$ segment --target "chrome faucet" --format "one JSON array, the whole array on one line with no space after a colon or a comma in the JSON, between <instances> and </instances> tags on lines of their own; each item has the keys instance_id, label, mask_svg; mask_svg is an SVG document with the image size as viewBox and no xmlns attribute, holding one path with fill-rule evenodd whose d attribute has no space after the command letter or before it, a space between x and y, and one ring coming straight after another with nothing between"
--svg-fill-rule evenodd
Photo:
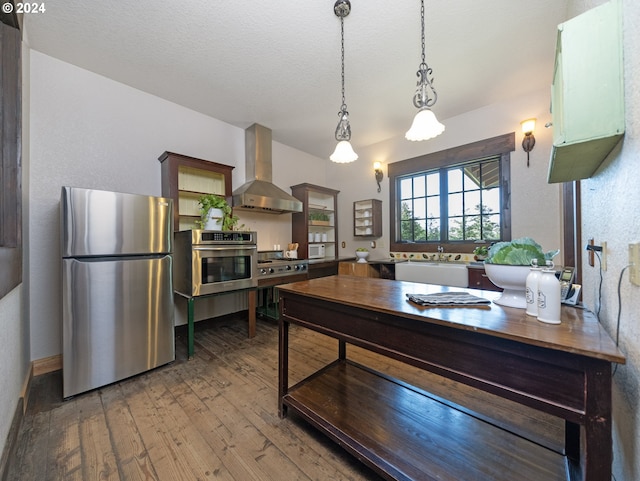
<instances>
[{"instance_id":1,"label":"chrome faucet","mask_svg":"<svg viewBox=\"0 0 640 481\"><path fill-rule=\"evenodd\" d=\"M447 258L444 254L444 246L443 248L440 244L437 248L438 255L437 257L438 261L443 261L447 260Z\"/></svg>"}]
</instances>

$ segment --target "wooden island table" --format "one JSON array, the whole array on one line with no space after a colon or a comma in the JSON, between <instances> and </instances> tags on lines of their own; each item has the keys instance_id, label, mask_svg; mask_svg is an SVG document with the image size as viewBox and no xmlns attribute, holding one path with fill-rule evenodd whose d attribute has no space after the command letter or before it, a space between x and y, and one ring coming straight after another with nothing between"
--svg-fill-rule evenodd
<instances>
[{"instance_id":1,"label":"wooden island table","mask_svg":"<svg viewBox=\"0 0 640 481\"><path fill-rule=\"evenodd\" d=\"M483 307L422 307L407 300L406 295L453 291L465 291L487 299L495 299L500 293L378 279L338 275L279 286L280 303L279 338L279 414L283 419L290 411L300 415L386 479L411 480L564 480L607 481L611 479L612 447L611 422L611 363L625 363L625 358L591 312L563 305L560 325L544 324L525 314L524 309L506 308L493 303ZM347 342L549 414L565 420L564 448L556 451L495 425L465 409L457 409L427 392L347 359ZM292 323L339 339L336 360L295 385L289 387L289 327Z\"/></svg>"}]
</instances>

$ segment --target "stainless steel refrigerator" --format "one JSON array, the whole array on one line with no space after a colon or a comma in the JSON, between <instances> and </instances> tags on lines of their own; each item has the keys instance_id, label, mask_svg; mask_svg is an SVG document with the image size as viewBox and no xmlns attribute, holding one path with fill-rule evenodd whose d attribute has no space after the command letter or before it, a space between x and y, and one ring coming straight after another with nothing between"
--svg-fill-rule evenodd
<instances>
[{"instance_id":1,"label":"stainless steel refrigerator","mask_svg":"<svg viewBox=\"0 0 640 481\"><path fill-rule=\"evenodd\" d=\"M61 227L63 318L63 394L65 398L120 380L173 361L175 357L173 289L172 282L173 215L171 199L63 186L61 197Z\"/></svg>"}]
</instances>

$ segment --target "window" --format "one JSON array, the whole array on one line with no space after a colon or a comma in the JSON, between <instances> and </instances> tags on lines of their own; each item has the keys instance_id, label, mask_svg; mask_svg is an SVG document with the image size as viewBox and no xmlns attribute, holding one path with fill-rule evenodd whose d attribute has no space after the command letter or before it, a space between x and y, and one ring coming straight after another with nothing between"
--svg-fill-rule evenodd
<instances>
[{"instance_id":1,"label":"window","mask_svg":"<svg viewBox=\"0 0 640 481\"><path fill-rule=\"evenodd\" d=\"M491 242L510 239L510 184L509 153L514 150L515 137L513 133L483 141L395 163L389 165L391 206L391 249L398 251L434 251L439 244L456 244L457 251L472 251L476 240Z\"/></svg>"}]
</instances>

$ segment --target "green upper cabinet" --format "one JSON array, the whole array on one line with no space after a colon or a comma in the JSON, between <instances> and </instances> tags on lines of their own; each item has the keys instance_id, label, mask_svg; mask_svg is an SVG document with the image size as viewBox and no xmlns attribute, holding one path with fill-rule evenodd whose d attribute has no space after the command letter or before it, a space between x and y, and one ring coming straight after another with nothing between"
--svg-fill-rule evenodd
<instances>
[{"instance_id":1,"label":"green upper cabinet","mask_svg":"<svg viewBox=\"0 0 640 481\"><path fill-rule=\"evenodd\" d=\"M621 12L621 1L612 0L559 25L556 52L556 58L551 97L551 109L553 125L553 142L548 177L550 183L571 181L591 177L624 134L624 93Z\"/></svg>"}]
</instances>

